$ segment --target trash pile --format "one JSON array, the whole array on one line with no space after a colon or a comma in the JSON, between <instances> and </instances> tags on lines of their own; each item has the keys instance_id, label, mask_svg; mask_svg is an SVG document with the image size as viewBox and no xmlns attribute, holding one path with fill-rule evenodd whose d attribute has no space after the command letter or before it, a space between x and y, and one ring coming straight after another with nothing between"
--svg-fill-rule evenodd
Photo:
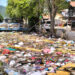
<instances>
[{"instance_id":1,"label":"trash pile","mask_svg":"<svg viewBox=\"0 0 75 75\"><path fill-rule=\"evenodd\" d=\"M0 24L0 28L7 28L8 26L8 24L4 22L3 22L1 23Z\"/></svg>"},{"instance_id":2,"label":"trash pile","mask_svg":"<svg viewBox=\"0 0 75 75\"><path fill-rule=\"evenodd\" d=\"M0 23L0 28L8 28L6 29L11 28L19 28L20 24L18 23L7 23L4 22Z\"/></svg>"},{"instance_id":3,"label":"trash pile","mask_svg":"<svg viewBox=\"0 0 75 75\"><path fill-rule=\"evenodd\" d=\"M20 31L19 33L13 32L1 32L0 35L0 67L4 69L0 69L0 73L4 75L47 75L45 74L50 75L69 75L70 73L69 69L73 71L71 72L75 71L75 43L73 40L69 40L69 41L67 40L52 38L39 37L39 35L35 34L29 34L31 35L21 33ZM64 66L67 65L66 67ZM3 74L4 73L6 74Z\"/></svg>"},{"instance_id":4,"label":"trash pile","mask_svg":"<svg viewBox=\"0 0 75 75\"><path fill-rule=\"evenodd\" d=\"M9 23L8 26L10 28L19 28L20 24L18 23Z\"/></svg>"}]
</instances>

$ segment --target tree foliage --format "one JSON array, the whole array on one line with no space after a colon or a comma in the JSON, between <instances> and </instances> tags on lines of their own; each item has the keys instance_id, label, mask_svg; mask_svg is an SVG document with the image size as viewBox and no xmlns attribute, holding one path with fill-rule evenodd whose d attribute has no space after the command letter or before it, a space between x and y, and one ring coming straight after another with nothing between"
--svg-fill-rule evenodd
<instances>
[{"instance_id":1,"label":"tree foliage","mask_svg":"<svg viewBox=\"0 0 75 75\"><path fill-rule=\"evenodd\" d=\"M3 17L0 13L0 22L4 21L3 20Z\"/></svg>"},{"instance_id":2,"label":"tree foliage","mask_svg":"<svg viewBox=\"0 0 75 75\"><path fill-rule=\"evenodd\" d=\"M39 1L38 3L39 0L8 0L7 13L9 13L9 16L13 18L14 17L20 18L23 17L24 18L34 16L38 16L38 11L40 15L42 12L41 8L42 9L42 6L41 6L40 6L40 10L39 7ZM44 0L40 0L40 4L41 5L43 1Z\"/></svg>"}]
</instances>

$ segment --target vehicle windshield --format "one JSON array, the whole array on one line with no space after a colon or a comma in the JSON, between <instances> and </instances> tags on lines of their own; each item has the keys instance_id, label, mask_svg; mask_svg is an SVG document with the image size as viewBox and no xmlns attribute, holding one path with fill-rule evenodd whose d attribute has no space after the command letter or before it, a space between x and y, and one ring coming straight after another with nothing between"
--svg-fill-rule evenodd
<instances>
[{"instance_id":1,"label":"vehicle windshield","mask_svg":"<svg viewBox=\"0 0 75 75\"><path fill-rule=\"evenodd\" d=\"M48 21L47 20L47 24L50 24L52 22Z\"/></svg>"}]
</instances>

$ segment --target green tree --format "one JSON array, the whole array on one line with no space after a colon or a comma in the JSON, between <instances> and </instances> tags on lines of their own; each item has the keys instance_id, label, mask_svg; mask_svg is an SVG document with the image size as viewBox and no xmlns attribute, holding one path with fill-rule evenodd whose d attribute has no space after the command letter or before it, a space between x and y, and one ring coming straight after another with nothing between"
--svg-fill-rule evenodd
<instances>
[{"instance_id":1,"label":"green tree","mask_svg":"<svg viewBox=\"0 0 75 75\"><path fill-rule=\"evenodd\" d=\"M66 0L47 0L48 8L49 12L50 12L51 23L51 27L50 31L51 29L51 34L54 35L55 35L54 30L55 23L55 19L56 13L61 11L63 9L68 8L69 3L66 2Z\"/></svg>"},{"instance_id":2,"label":"green tree","mask_svg":"<svg viewBox=\"0 0 75 75\"><path fill-rule=\"evenodd\" d=\"M3 18L1 14L0 15L0 22L4 21L3 20Z\"/></svg>"},{"instance_id":3,"label":"green tree","mask_svg":"<svg viewBox=\"0 0 75 75\"><path fill-rule=\"evenodd\" d=\"M42 8L43 3L41 3L45 0L40 0L40 2L37 0L8 0L7 12L11 18L21 18L24 19L22 18L26 19L34 16L39 16L43 13L43 6ZM39 8L40 8L40 9L39 10ZM39 12L39 15L38 14Z\"/></svg>"}]
</instances>

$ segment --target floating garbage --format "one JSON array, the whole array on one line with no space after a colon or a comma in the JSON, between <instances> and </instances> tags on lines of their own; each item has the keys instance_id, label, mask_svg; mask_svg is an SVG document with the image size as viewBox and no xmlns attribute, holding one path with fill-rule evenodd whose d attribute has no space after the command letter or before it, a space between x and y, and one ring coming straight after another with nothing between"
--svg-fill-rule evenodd
<instances>
[{"instance_id":1,"label":"floating garbage","mask_svg":"<svg viewBox=\"0 0 75 75\"><path fill-rule=\"evenodd\" d=\"M26 34L14 32L10 33L11 32L1 32L0 35L0 60L1 64L0 62L0 67L4 69L3 70L6 74L7 75L47 75L45 74L50 75L69 75L70 73L74 73L75 69L74 70L75 66L74 67L75 60L75 41L71 40L68 41L68 40L53 38L47 38L43 36L44 37L39 37L37 33L37 35L33 34L32 35L30 34ZM4 75L2 71L0 69L0 73L2 73ZM66 69L69 70L67 73ZM71 69L71 70L69 69L70 67Z\"/></svg>"}]
</instances>

